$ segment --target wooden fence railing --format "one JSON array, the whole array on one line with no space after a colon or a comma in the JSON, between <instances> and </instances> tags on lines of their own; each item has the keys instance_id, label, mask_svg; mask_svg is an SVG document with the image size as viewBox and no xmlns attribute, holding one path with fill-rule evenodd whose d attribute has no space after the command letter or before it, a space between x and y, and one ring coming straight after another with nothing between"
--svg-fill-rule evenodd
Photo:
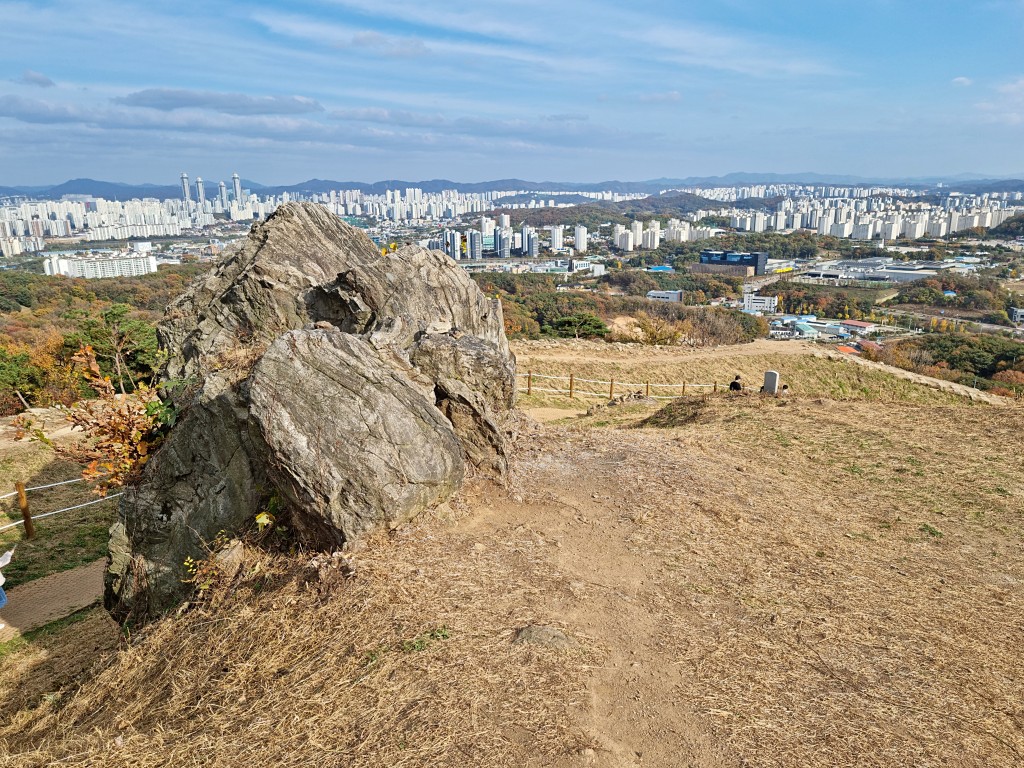
<instances>
[{"instance_id":1,"label":"wooden fence railing","mask_svg":"<svg viewBox=\"0 0 1024 768\"><path fill-rule=\"evenodd\" d=\"M573 399L578 396L614 399L618 388L619 395L643 391L645 396L654 399L671 400L687 394L702 391L717 392L721 389L728 390L728 383L695 383L685 382L678 384L672 384L646 381L641 383L625 382L616 382L613 378L607 381L578 378L572 372L567 376L553 376L529 372L516 374L519 379L525 379L525 388L520 381L519 391L531 396L535 392L563 394ZM535 385L537 380L567 382L567 387L555 388ZM605 391L595 392L580 388L579 384L588 385L599 385ZM656 391L677 390L677 394L652 394L652 390Z\"/></svg>"}]
</instances>

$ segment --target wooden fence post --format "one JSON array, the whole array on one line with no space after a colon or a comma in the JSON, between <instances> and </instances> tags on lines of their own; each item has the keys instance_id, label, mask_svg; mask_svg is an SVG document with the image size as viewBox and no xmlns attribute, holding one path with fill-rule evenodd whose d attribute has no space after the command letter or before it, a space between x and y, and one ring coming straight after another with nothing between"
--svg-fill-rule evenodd
<instances>
[{"instance_id":1,"label":"wooden fence post","mask_svg":"<svg viewBox=\"0 0 1024 768\"><path fill-rule=\"evenodd\" d=\"M685 396L686 394L686 383L684 380L682 387L682 395Z\"/></svg>"},{"instance_id":2,"label":"wooden fence post","mask_svg":"<svg viewBox=\"0 0 1024 768\"><path fill-rule=\"evenodd\" d=\"M650 398L650 381L646 382L646 398Z\"/></svg>"},{"instance_id":3,"label":"wooden fence post","mask_svg":"<svg viewBox=\"0 0 1024 768\"><path fill-rule=\"evenodd\" d=\"M614 399L614 377L611 377L609 392L609 398L610 400Z\"/></svg>"},{"instance_id":4,"label":"wooden fence post","mask_svg":"<svg viewBox=\"0 0 1024 768\"><path fill-rule=\"evenodd\" d=\"M713 390L716 394L718 390L718 385L717 380L714 384Z\"/></svg>"},{"instance_id":5,"label":"wooden fence post","mask_svg":"<svg viewBox=\"0 0 1024 768\"><path fill-rule=\"evenodd\" d=\"M532 370L528 371L527 390L528 395L532 394Z\"/></svg>"},{"instance_id":6,"label":"wooden fence post","mask_svg":"<svg viewBox=\"0 0 1024 768\"><path fill-rule=\"evenodd\" d=\"M569 397L571 400L574 396L574 377L573 373L570 373L569 380Z\"/></svg>"},{"instance_id":7,"label":"wooden fence post","mask_svg":"<svg viewBox=\"0 0 1024 768\"><path fill-rule=\"evenodd\" d=\"M33 539L35 535L34 527L31 516L24 482L17 481L15 487L18 497L18 503L23 519L26 538Z\"/></svg>"}]
</instances>

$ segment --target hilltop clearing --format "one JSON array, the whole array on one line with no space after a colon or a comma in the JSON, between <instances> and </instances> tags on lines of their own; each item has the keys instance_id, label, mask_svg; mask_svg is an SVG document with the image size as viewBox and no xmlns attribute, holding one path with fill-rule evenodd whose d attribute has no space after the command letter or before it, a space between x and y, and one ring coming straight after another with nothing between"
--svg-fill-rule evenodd
<instances>
[{"instance_id":1,"label":"hilltop clearing","mask_svg":"<svg viewBox=\"0 0 1024 768\"><path fill-rule=\"evenodd\" d=\"M518 361L521 388L524 372L537 374L537 392L521 402L527 406L551 406L579 409L600 401L600 397L568 399L566 378L571 373L579 380L599 380L606 383L595 387L602 393L609 391L608 381L616 381L615 395L644 391L648 381L656 395L679 394L679 389L659 389L657 384L726 385L739 373L747 389L759 390L766 370L776 370L795 394L819 396L837 400L859 400L945 404L962 403L967 400L998 406L1011 405L1007 398L989 394L957 383L842 354L810 343L760 340L745 344L711 348L647 347L631 344L578 341L517 341L511 342ZM550 387L543 382L543 374L563 377ZM563 390L563 394L541 391L543 387Z\"/></svg>"},{"instance_id":2,"label":"hilltop clearing","mask_svg":"<svg viewBox=\"0 0 1024 768\"><path fill-rule=\"evenodd\" d=\"M205 598L139 632L118 653L90 644L88 664L57 663L33 646L0 659L0 745L12 766L61 765L364 766L725 766L916 765L1015 766L1024 761L1021 691L1024 470L1019 448L1023 411L1011 403L998 409L844 363L794 354L770 358L796 384L792 399L688 396L665 404L627 403L545 425L521 421L507 490L479 479L469 483L453 503L342 558L267 552L251 546L224 559ZM686 359L695 377L747 363L753 376L766 352L744 347ZM631 358L605 361L633 374L645 365L676 380L667 351L630 347ZM517 631L531 624L558 629L570 639L569 648L511 642ZM845 387L867 373L866 385L889 386L883 399L862 394L836 400L828 372ZM562 350L588 359L592 344ZM561 405L527 397L524 407Z\"/></svg>"}]
</instances>

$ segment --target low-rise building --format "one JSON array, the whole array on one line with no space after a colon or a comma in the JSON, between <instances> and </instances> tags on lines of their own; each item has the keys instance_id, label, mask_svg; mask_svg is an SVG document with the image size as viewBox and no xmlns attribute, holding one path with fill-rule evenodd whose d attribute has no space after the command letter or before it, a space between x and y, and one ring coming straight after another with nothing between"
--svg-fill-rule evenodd
<instances>
[{"instance_id":1,"label":"low-rise building","mask_svg":"<svg viewBox=\"0 0 1024 768\"><path fill-rule=\"evenodd\" d=\"M94 253L86 255L69 255L51 256L44 259L44 269L47 275L64 275L69 277L100 278L137 276L157 272L156 255L151 251L141 252L132 252Z\"/></svg>"},{"instance_id":2,"label":"low-rise building","mask_svg":"<svg viewBox=\"0 0 1024 768\"><path fill-rule=\"evenodd\" d=\"M706 267L722 267L733 268L738 267L753 268L753 275L766 275L768 252L751 252L725 251L706 250L701 252L699 258L700 264Z\"/></svg>"},{"instance_id":3,"label":"low-rise building","mask_svg":"<svg viewBox=\"0 0 1024 768\"><path fill-rule=\"evenodd\" d=\"M667 291L653 290L646 293L646 298L650 300L665 302L674 302L679 303L683 301L683 291Z\"/></svg>"},{"instance_id":4,"label":"low-rise building","mask_svg":"<svg viewBox=\"0 0 1024 768\"><path fill-rule=\"evenodd\" d=\"M854 320L845 320L840 323L841 327L852 333L860 335L867 335L875 331L877 327L876 323Z\"/></svg>"},{"instance_id":5,"label":"low-rise building","mask_svg":"<svg viewBox=\"0 0 1024 768\"><path fill-rule=\"evenodd\" d=\"M778 296L760 296L754 293L750 292L743 295L743 311L747 312L762 313L777 313L778 301Z\"/></svg>"}]
</instances>

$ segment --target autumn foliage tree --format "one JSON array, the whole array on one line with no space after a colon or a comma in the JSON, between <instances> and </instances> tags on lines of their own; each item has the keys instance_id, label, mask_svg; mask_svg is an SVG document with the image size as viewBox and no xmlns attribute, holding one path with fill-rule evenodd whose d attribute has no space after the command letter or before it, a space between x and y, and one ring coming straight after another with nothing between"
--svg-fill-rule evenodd
<instances>
[{"instance_id":1,"label":"autumn foliage tree","mask_svg":"<svg viewBox=\"0 0 1024 768\"><path fill-rule=\"evenodd\" d=\"M155 390L140 382L131 393L119 393L109 377L103 375L92 347L84 346L74 358L74 363L97 396L88 400L82 400L67 410L67 419L84 433L83 439L70 444L52 442L32 418L24 415L15 420L19 438L30 437L49 444L58 455L86 465L82 476L93 484L97 493L106 494L110 488L122 486L136 478L153 451L163 439L165 429L173 425L175 414L173 408L162 401Z\"/></svg>"}]
</instances>

